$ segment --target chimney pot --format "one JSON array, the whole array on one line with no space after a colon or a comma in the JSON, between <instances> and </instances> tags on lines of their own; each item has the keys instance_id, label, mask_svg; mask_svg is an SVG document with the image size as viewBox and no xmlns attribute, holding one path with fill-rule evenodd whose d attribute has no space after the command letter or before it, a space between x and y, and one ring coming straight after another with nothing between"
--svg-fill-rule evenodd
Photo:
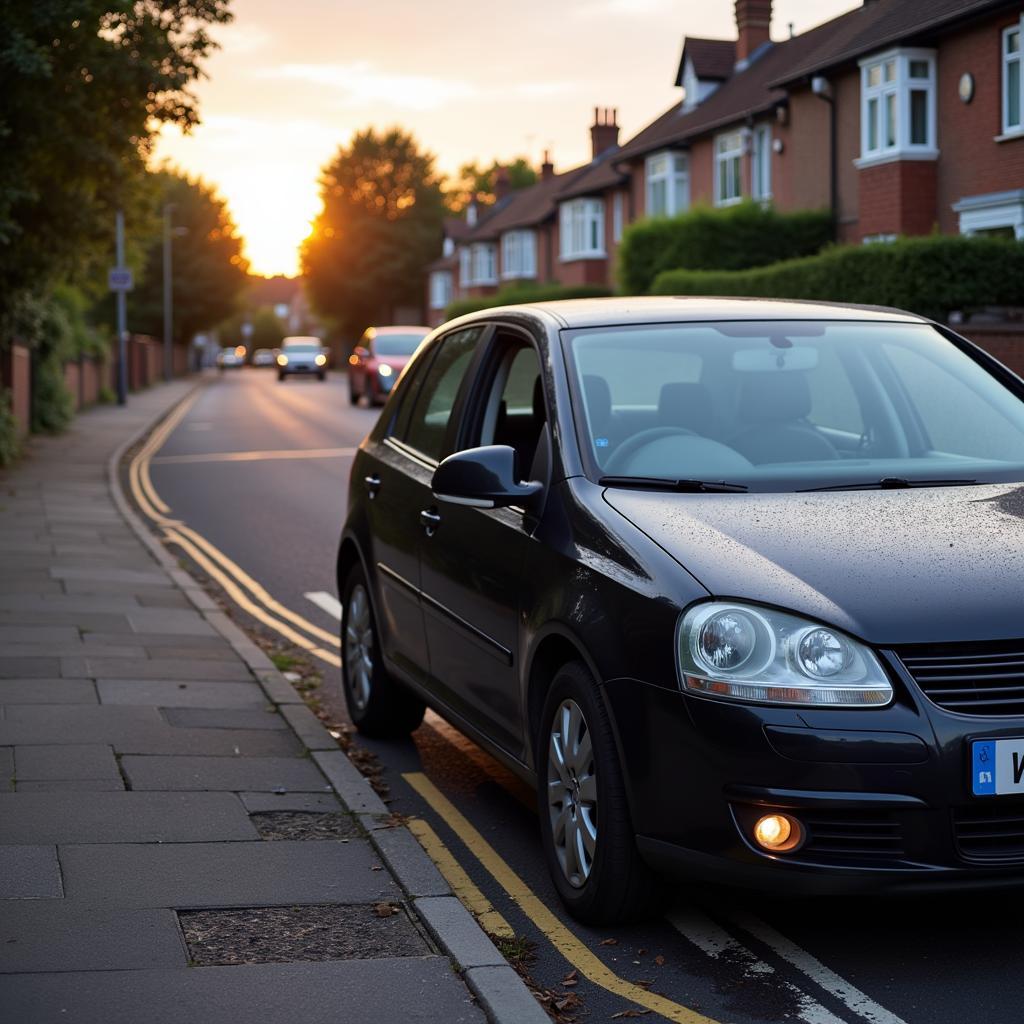
<instances>
[{"instance_id":1,"label":"chimney pot","mask_svg":"<svg viewBox=\"0 0 1024 1024\"><path fill-rule=\"evenodd\" d=\"M496 202L500 202L505 199L511 190L510 176L507 167L501 166L496 169L493 190Z\"/></svg>"},{"instance_id":2,"label":"chimney pot","mask_svg":"<svg viewBox=\"0 0 1024 1024\"><path fill-rule=\"evenodd\" d=\"M550 159L550 152L546 149L543 155L543 161L541 165L541 179L546 181L554 176L554 166Z\"/></svg>"},{"instance_id":3,"label":"chimney pot","mask_svg":"<svg viewBox=\"0 0 1024 1024\"><path fill-rule=\"evenodd\" d=\"M751 54L765 43L770 41L770 27L772 12L772 0L735 0L735 12L737 27L737 39L736 54L737 62L747 61Z\"/></svg>"},{"instance_id":4,"label":"chimney pot","mask_svg":"<svg viewBox=\"0 0 1024 1024\"><path fill-rule=\"evenodd\" d=\"M590 130L592 146L592 159L596 159L601 154L617 145L619 130L611 108L595 108L595 118Z\"/></svg>"}]
</instances>

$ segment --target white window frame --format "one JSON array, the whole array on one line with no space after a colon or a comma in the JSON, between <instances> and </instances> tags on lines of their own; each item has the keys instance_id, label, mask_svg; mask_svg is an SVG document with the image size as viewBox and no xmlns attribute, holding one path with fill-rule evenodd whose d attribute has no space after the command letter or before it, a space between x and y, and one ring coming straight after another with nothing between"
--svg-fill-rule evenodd
<instances>
[{"instance_id":1,"label":"white window frame","mask_svg":"<svg viewBox=\"0 0 1024 1024\"><path fill-rule=\"evenodd\" d=\"M649 155L645 161L645 215L649 217L674 216L688 210L690 205L690 183L688 154L676 151L665 150ZM662 192L664 199L663 209L657 209L659 204L655 202L658 184L663 186Z\"/></svg>"},{"instance_id":2,"label":"white window frame","mask_svg":"<svg viewBox=\"0 0 1024 1024\"><path fill-rule=\"evenodd\" d=\"M953 209L959 216L959 230L962 235L970 236L1002 228L1012 228L1018 241L1024 242L1024 188L1005 192L966 197L953 205Z\"/></svg>"},{"instance_id":3,"label":"white window frame","mask_svg":"<svg viewBox=\"0 0 1024 1024\"><path fill-rule=\"evenodd\" d=\"M501 237L502 256L501 263L501 278L506 279L532 279L537 277L536 256L536 232L528 229L519 229L503 233Z\"/></svg>"},{"instance_id":4,"label":"white window frame","mask_svg":"<svg viewBox=\"0 0 1024 1024\"><path fill-rule=\"evenodd\" d=\"M763 202L771 201L773 195L772 186L772 172L773 138L772 129L769 124L762 124L754 127L752 141L751 182L751 191L753 199Z\"/></svg>"},{"instance_id":5,"label":"white window frame","mask_svg":"<svg viewBox=\"0 0 1024 1024\"><path fill-rule=\"evenodd\" d=\"M472 259L472 271L471 284L479 286L497 284L497 248L494 243L484 242L476 242L471 245Z\"/></svg>"},{"instance_id":6,"label":"white window frame","mask_svg":"<svg viewBox=\"0 0 1024 1024\"><path fill-rule=\"evenodd\" d=\"M453 238L447 236L443 238L442 255L446 258L452 256L455 250L455 242Z\"/></svg>"},{"instance_id":7,"label":"white window frame","mask_svg":"<svg viewBox=\"0 0 1024 1024\"><path fill-rule=\"evenodd\" d=\"M473 284L472 265L472 255L469 245L459 247L458 251L459 261L459 282L461 288L469 287Z\"/></svg>"},{"instance_id":8,"label":"white window frame","mask_svg":"<svg viewBox=\"0 0 1024 1024\"><path fill-rule=\"evenodd\" d=\"M444 309L451 303L453 296L453 276L451 270L435 270L430 273L430 308L436 310Z\"/></svg>"},{"instance_id":9,"label":"white window frame","mask_svg":"<svg viewBox=\"0 0 1024 1024\"><path fill-rule=\"evenodd\" d=\"M625 218L624 205L625 207L625 197L623 192L619 191L614 193L613 197L612 214L612 239L615 244L619 244L622 240Z\"/></svg>"},{"instance_id":10,"label":"white window frame","mask_svg":"<svg viewBox=\"0 0 1024 1024\"><path fill-rule=\"evenodd\" d=\"M743 200L743 156L745 148L744 131L738 128L731 131L718 134L714 139L713 169L714 173L714 205L720 207L735 205ZM722 174L723 165L727 165L726 170L729 185L735 187L723 191Z\"/></svg>"},{"instance_id":11,"label":"white window frame","mask_svg":"<svg viewBox=\"0 0 1024 1024\"><path fill-rule=\"evenodd\" d=\"M1014 137L1024 134L1024 15L1023 13L1017 25L1006 27L1001 36L1001 125L1003 137ZM1009 109L1010 67L1014 63L1018 69L1018 123L1013 125L1009 124ZM1016 52L1012 54L1008 52L1009 40L1013 33L1017 33L1018 47Z\"/></svg>"},{"instance_id":12,"label":"white window frame","mask_svg":"<svg viewBox=\"0 0 1024 1024\"><path fill-rule=\"evenodd\" d=\"M601 259L606 257L604 238L605 216L603 199L588 197L561 202L559 210L559 238L560 260L564 262L586 259Z\"/></svg>"},{"instance_id":13,"label":"white window frame","mask_svg":"<svg viewBox=\"0 0 1024 1024\"><path fill-rule=\"evenodd\" d=\"M867 235L862 238L862 245L881 244L890 244L896 241L899 236L895 233L878 233L880 234Z\"/></svg>"},{"instance_id":14,"label":"white window frame","mask_svg":"<svg viewBox=\"0 0 1024 1024\"><path fill-rule=\"evenodd\" d=\"M939 154L937 143L937 73L935 49L891 49L861 60L861 156L855 163L859 167L896 160L935 160ZM911 142L911 94L915 91L924 91L926 96L926 142L918 143ZM910 78L911 63L924 62L928 68L928 78ZM875 110L876 138L871 139L872 104ZM890 114L894 114L895 123L892 127ZM886 78L891 66L892 78Z\"/></svg>"}]
</instances>

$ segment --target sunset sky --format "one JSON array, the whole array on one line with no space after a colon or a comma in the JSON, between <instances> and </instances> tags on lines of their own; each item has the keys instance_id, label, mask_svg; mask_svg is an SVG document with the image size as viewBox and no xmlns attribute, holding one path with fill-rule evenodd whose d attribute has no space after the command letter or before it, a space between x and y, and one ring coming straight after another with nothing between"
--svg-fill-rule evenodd
<instances>
[{"instance_id":1,"label":"sunset sky","mask_svg":"<svg viewBox=\"0 0 1024 1024\"><path fill-rule=\"evenodd\" d=\"M624 141L680 97L672 84L684 35L734 37L733 0L527 0L491 5L468 0L375 0L234 0L235 21L217 33L222 48L206 66L210 77L198 86L203 124L188 138L167 130L155 155L215 184L225 196L244 237L254 273L297 273L299 245L319 207L316 184L320 168L357 128L400 124L435 154L440 170L453 173L466 160L510 159L523 154L537 164L546 147L560 170L589 158L589 127L594 106L617 107ZM792 22L798 32L859 5L860 0L776 0L772 37L784 39Z\"/></svg>"}]
</instances>

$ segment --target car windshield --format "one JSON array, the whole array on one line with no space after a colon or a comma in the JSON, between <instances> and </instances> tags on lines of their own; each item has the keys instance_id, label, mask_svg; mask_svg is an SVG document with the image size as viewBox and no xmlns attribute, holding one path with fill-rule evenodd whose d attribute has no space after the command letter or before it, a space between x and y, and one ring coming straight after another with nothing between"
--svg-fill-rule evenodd
<instances>
[{"instance_id":1,"label":"car windshield","mask_svg":"<svg viewBox=\"0 0 1024 1024\"><path fill-rule=\"evenodd\" d=\"M779 321L620 326L565 332L575 396L577 431L592 477L620 486L672 486L682 490L784 491L963 484L1024 479L1024 401L927 323Z\"/></svg>"},{"instance_id":2,"label":"car windshield","mask_svg":"<svg viewBox=\"0 0 1024 1024\"><path fill-rule=\"evenodd\" d=\"M287 344L285 347L286 354L319 353L323 348L318 344L296 343L294 344Z\"/></svg>"},{"instance_id":3,"label":"car windshield","mask_svg":"<svg viewBox=\"0 0 1024 1024\"><path fill-rule=\"evenodd\" d=\"M377 335L373 340L373 349L378 356L409 356L414 352L425 336L421 334L389 334L387 335Z\"/></svg>"}]
</instances>

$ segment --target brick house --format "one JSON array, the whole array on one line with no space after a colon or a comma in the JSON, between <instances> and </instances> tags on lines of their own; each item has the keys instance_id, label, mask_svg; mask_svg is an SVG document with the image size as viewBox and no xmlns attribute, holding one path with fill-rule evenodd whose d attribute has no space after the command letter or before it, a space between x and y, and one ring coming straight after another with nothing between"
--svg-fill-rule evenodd
<instances>
[{"instance_id":1,"label":"brick house","mask_svg":"<svg viewBox=\"0 0 1024 1024\"><path fill-rule=\"evenodd\" d=\"M735 0L737 31L735 40L685 39L676 76L682 99L620 147L615 116L595 112L592 162L561 175L549 171L537 185L499 201L470 233L466 244L490 245L494 263L481 255L480 267L494 269L486 285L473 275L475 250L463 258L469 276L453 275L453 294L471 294L480 286L494 290L514 277L516 243L505 237L518 231L533 239L535 258L521 278L567 284L614 283L615 253L625 225L642 217L675 215L697 204L727 206L749 198L772 203L780 210L831 208L840 242L884 241L908 233L998 233L1024 240L1024 3L1001 0L864 0L862 6L806 32L773 42L769 34L772 0Z\"/></svg>"}]
</instances>

